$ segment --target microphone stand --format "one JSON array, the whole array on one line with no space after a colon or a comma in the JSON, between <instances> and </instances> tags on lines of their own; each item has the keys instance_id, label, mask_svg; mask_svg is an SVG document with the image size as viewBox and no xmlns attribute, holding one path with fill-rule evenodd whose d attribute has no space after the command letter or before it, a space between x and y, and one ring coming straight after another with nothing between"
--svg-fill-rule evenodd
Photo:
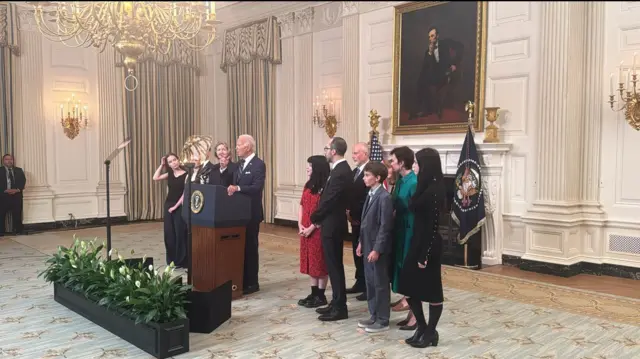
<instances>
[{"instance_id":1,"label":"microphone stand","mask_svg":"<svg viewBox=\"0 0 640 359\"><path fill-rule=\"evenodd\" d=\"M111 235L111 227L110 204L110 167L111 161L107 159L104 161L106 178L106 233L107 241L106 239L107 245L107 261L111 260L111 246L112 242Z\"/></svg>"},{"instance_id":2,"label":"microphone stand","mask_svg":"<svg viewBox=\"0 0 640 359\"><path fill-rule=\"evenodd\" d=\"M185 209L187 212L187 227L188 229L187 236L187 284L190 285L192 284L192 212L190 207L192 187L192 183L191 179L193 174L193 170L196 164L193 163L185 163L185 166L188 170L187 185L186 192L183 199L183 206L186 206Z\"/></svg>"}]
</instances>

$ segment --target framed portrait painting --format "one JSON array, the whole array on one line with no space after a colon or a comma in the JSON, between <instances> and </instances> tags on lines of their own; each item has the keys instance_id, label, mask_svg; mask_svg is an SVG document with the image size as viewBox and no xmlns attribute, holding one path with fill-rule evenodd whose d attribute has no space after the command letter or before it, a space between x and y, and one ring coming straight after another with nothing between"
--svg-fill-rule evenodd
<instances>
[{"instance_id":1,"label":"framed portrait painting","mask_svg":"<svg viewBox=\"0 0 640 359\"><path fill-rule=\"evenodd\" d=\"M482 132L484 112L487 23L487 2L461 1L427 1L409 3L395 7L393 74L393 110L392 114L393 134L398 135L465 132L469 122L465 106L470 101L474 102L474 129Z\"/></svg>"}]
</instances>

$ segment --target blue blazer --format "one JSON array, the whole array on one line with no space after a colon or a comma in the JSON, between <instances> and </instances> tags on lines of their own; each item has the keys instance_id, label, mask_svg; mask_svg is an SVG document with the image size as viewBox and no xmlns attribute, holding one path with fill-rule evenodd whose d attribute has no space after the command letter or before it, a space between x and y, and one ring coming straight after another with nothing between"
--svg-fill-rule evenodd
<instances>
[{"instance_id":1,"label":"blue blazer","mask_svg":"<svg viewBox=\"0 0 640 359\"><path fill-rule=\"evenodd\" d=\"M266 165L261 159L255 156L245 166L243 171L238 162L237 168L234 172L233 183L240 187L240 191L235 193L239 195L245 195L250 197L251 201L251 216L253 221L260 222L264 220L264 213L262 200L266 174Z\"/></svg>"}]
</instances>

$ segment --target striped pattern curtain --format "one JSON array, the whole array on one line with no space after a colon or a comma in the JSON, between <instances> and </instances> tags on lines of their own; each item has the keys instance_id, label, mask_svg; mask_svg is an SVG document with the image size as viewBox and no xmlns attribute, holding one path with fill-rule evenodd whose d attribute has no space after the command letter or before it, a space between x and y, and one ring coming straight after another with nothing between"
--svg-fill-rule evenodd
<instances>
[{"instance_id":1,"label":"striped pattern curtain","mask_svg":"<svg viewBox=\"0 0 640 359\"><path fill-rule=\"evenodd\" d=\"M274 16L265 19L225 31L223 57L221 67L223 71L227 73L228 89L228 109L231 133L232 138L236 139L243 134L250 134L256 141L256 155L264 160L267 169L263 199L265 214L265 220L268 224L273 222L275 211L275 203L273 199L275 179L276 157L274 151L274 139L276 99L275 94L276 81L275 77L276 65L281 63L281 55L280 26Z\"/></svg>"},{"instance_id":2,"label":"striped pattern curtain","mask_svg":"<svg viewBox=\"0 0 640 359\"><path fill-rule=\"evenodd\" d=\"M126 137L131 138L131 143L125 151L125 167L128 191L127 202L128 220L154 220L163 218L163 207L167 191L167 182L153 182L152 177L163 156L170 152L180 155L184 141L191 135L199 131L199 89L198 70L194 63L181 63L177 61L159 61L156 57L138 64L135 73L139 81L139 87L134 91L124 91L124 131ZM127 73L123 69L123 80Z\"/></svg>"},{"instance_id":3,"label":"striped pattern curtain","mask_svg":"<svg viewBox=\"0 0 640 359\"><path fill-rule=\"evenodd\" d=\"M1 77L0 82L0 122L0 149L3 155L9 153L15 155L14 128L15 113L14 108L14 91L18 80L17 76L17 57L19 54L19 45L17 10L15 4L0 3L0 73Z\"/></svg>"}]
</instances>

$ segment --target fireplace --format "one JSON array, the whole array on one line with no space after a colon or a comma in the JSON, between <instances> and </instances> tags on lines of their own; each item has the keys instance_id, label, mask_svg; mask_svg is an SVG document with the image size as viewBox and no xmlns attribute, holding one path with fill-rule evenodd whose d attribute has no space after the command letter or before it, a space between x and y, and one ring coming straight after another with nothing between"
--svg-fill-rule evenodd
<instances>
[{"instance_id":1,"label":"fireplace","mask_svg":"<svg viewBox=\"0 0 640 359\"><path fill-rule=\"evenodd\" d=\"M447 192L445 204L444 208L440 214L439 231L443 240L443 246L442 263L448 265L464 265L464 248L458 244L457 240L459 232L459 227L453 219L451 214L455 192L455 175L445 175L444 179ZM481 231L473 236L469 241L468 256L468 265L480 265L480 259L479 246L481 238Z\"/></svg>"}]
</instances>

